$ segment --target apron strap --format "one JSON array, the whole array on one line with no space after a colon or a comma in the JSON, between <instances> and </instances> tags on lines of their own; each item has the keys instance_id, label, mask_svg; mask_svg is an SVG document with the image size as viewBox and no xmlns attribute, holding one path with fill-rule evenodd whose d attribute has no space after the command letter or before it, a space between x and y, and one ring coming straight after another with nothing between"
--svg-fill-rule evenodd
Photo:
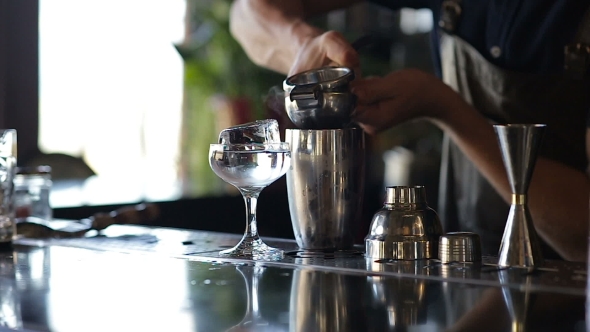
<instances>
[{"instance_id":1,"label":"apron strap","mask_svg":"<svg viewBox=\"0 0 590 332\"><path fill-rule=\"evenodd\" d=\"M585 13L579 27L573 43L566 45L564 51L564 67L567 73L576 79L582 79L590 73L590 8L588 8Z\"/></svg>"}]
</instances>

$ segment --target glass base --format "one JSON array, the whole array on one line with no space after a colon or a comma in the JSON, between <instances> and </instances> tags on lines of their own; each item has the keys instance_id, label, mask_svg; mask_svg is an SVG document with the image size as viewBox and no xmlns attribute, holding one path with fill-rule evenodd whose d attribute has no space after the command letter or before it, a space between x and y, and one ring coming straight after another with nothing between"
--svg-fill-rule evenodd
<instances>
[{"instance_id":1,"label":"glass base","mask_svg":"<svg viewBox=\"0 0 590 332\"><path fill-rule=\"evenodd\" d=\"M245 235L240 242L233 248L224 250L218 253L222 256L226 256L256 260L281 260L284 256L284 251L281 249L271 247L266 244L258 237L255 238Z\"/></svg>"}]
</instances>

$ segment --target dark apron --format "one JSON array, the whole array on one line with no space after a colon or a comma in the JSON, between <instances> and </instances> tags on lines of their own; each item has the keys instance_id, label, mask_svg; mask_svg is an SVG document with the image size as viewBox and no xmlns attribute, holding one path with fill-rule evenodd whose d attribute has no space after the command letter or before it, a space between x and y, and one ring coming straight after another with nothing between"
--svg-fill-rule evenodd
<instances>
[{"instance_id":1,"label":"dark apron","mask_svg":"<svg viewBox=\"0 0 590 332\"><path fill-rule=\"evenodd\" d=\"M585 142L587 112L590 108L590 80L588 76L576 77L566 71L556 74L530 74L510 71L500 68L489 62L472 46L457 36L441 30L441 59L443 80L493 123L544 123L548 126L538 155L567 164L566 165L585 172L587 165ZM509 205L497 194L493 188L455 144L445 135L443 141L443 147L438 211L445 231L465 231L474 232L480 235L484 254L497 255L509 210ZM558 258L557 254L541 240L545 258ZM584 27L590 27L590 15L586 15L580 30ZM578 37L582 38L585 33L578 33Z\"/></svg>"}]
</instances>

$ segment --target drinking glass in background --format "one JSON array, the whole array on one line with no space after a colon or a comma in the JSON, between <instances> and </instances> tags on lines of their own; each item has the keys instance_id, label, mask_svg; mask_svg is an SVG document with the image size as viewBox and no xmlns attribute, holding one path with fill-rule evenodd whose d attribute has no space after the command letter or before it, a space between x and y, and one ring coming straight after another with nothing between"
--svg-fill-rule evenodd
<instances>
[{"instance_id":1,"label":"drinking glass in background","mask_svg":"<svg viewBox=\"0 0 590 332\"><path fill-rule=\"evenodd\" d=\"M14 203L14 186L13 182L16 171L17 157L17 133L15 129L0 129L0 245L10 244L16 234L16 229Z\"/></svg>"},{"instance_id":2,"label":"drinking glass in background","mask_svg":"<svg viewBox=\"0 0 590 332\"><path fill-rule=\"evenodd\" d=\"M51 174L51 167L44 165L33 167L17 167L16 174L14 180L14 199L16 219L18 223L22 220L43 224L46 223L52 219L52 209L50 205L49 198L52 185Z\"/></svg>"}]
</instances>

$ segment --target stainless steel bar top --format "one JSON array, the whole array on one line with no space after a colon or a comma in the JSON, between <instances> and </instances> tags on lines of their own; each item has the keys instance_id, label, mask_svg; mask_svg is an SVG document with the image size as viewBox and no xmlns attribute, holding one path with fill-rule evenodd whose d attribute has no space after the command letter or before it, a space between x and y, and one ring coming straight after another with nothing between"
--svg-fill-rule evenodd
<instances>
[{"instance_id":1,"label":"stainless steel bar top","mask_svg":"<svg viewBox=\"0 0 590 332\"><path fill-rule=\"evenodd\" d=\"M531 271L515 268L498 268L493 257L484 257L482 264L441 263L436 260L404 261L366 259L360 251L323 253L298 251L295 241L265 238L265 242L288 251L283 260L273 262L244 260L218 257L218 251L235 244L241 235L137 226L112 226L99 235L84 238L44 240L18 239L12 249L0 253L0 329L32 331L321 331L586 331L585 312L587 269L586 264L549 261L544 268Z\"/></svg>"}]
</instances>

